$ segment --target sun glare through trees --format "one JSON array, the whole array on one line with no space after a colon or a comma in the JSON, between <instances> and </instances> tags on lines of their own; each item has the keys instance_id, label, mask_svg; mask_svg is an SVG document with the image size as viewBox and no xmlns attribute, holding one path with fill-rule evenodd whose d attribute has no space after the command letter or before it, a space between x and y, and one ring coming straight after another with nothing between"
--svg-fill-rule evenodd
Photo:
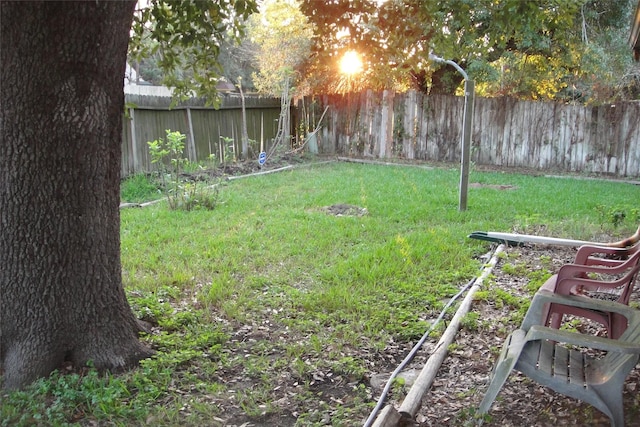
<instances>
[{"instance_id":1,"label":"sun glare through trees","mask_svg":"<svg viewBox=\"0 0 640 427\"><path fill-rule=\"evenodd\" d=\"M360 73L363 69L363 64L359 54L355 51L349 49L344 55L340 61L340 69L341 73L349 75Z\"/></svg>"}]
</instances>

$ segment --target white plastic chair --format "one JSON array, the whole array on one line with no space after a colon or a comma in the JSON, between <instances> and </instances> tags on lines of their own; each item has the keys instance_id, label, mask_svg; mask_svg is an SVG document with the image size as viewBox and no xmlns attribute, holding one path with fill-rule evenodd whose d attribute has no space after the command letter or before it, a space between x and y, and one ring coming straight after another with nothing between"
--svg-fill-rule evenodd
<instances>
[{"instance_id":1,"label":"white plastic chair","mask_svg":"<svg viewBox=\"0 0 640 427\"><path fill-rule=\"evenodd\" d=\"M577 296L556 294L542 289L535 295L521 327L506 338L501 354L495 364L488 389L478 409L479 423L482 424L482 416L488 411L512 370L516 369L538 383L567 396L587 402L608 416L613 427L624 427L623 396L623 385L628 375L638 362L640 355L640 311L619 303ZM546 304L560 304L568 307L612 313L624 317L628 326L617 340L550 328L539 324ZM580 347L605 351L606 355L600 359L579 351Z\"/></svg>"}]
</instances>

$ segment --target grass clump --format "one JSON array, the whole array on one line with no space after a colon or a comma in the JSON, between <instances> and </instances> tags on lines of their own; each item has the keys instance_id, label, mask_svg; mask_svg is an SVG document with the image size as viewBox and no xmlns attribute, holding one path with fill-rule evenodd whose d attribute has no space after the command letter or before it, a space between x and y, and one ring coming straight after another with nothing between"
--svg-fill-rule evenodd
<instances>
[{"instance_id":1,"label":"grass clump","mask_svg":"<svg viewBox=\"0 0 640 427\"><path fill-rule=\"evenodd\" d=\"M121 200L130 203L142 203L155 200L162 197L161 187L153 176L149 174L136 174L126 179L121 182Z\"/></svg>"}]
</instances>

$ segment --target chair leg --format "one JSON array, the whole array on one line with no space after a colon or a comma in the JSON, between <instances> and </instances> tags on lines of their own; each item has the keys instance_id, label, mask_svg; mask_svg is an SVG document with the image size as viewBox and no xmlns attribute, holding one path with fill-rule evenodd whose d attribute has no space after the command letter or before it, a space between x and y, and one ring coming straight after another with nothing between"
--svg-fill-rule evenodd
<instances>
[{"instance_id":1,"label":"chair leg","mask_svg":"<svg viewBox=\"0 0 640 427\"><path fill-rule=\"evenodd\" d=\"M549 317L550 319L548 326L554 329L560 329L564 315L561 313L556 312L552 310Z\"/></svg>"},{"instance_id":2,"label":"chair leg","mask_svg":"<svg viewBox=\"0 0 640 427\"><path fill-rule=\"evenodd\" d=\"M500 355L494 367L491 378L491 381L480 405L477 414L482 415L488 412L491 406L505 382L517 362L525 343L525 338L526 334L524 330L518 329L511 334L506 340Z\"/></svg>"},{"instance_id":3,"label":"chair leg","mask_svg":"<svg viewBox=\"0 0 640 427\"><path fill-rule=\"evenodd\" d=\"M622 395L617 402L610 402L608 407L612 410L611 425L613 427L624 427L624 411L622 401Z\"/></svg>"},{"instance_id":4,"label":"chair leg","mask_svg":"<svg viewBox=\"0 0 640 427\"><path fill-rule=\"evenodd\" d=\"M593 386L594 390L600 398L600 400L605 406L599 409L607 415L609 416L612 427L624 427L623 389L625 380L628 373L635 365L633 361L628 364L628 369L621 369L626 374L622 375L616 375L607 383L601 385Z\"/></svg>"},{"instance_id":5,"label":"chair leg","mask_svg":"<svg viewBox=\"0 0 640 427\"><path fill-rule=\"evenodd\" d=\"M619 315L615 313L610 313L608 317L608 322L607 329L608 336L613 339L618 339L627 328L628 327L628 323L627 319L623 316Z\"/></svg>"},{"instance_id":6,"label":"chair leg","mask_svg":"<svg viewBox=\"0 0 640 427\"><path fill-rule=\"evenodd\" d=\"M488 412L494 401L509 375L512 369L507 365L506 361L500 361L492 375L491 381L477 411L477 415L483 415Z\"/></svg>"}]
</instances>

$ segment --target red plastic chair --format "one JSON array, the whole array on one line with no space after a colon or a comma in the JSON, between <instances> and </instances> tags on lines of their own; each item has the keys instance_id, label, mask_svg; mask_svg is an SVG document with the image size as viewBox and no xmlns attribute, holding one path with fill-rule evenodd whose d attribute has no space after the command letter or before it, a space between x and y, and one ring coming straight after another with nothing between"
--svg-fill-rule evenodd
<instances>
[{"instance_id":1,"label":"red plastic chair","mask_svg":"<svg viewBox=\"0 0 640 427\"><path fill-rule=\"evenodd\" d=\"M546 281L541 288L562 295L581 295L593 297L602 297L623 304L628 305L630 298L640 266L640 242L629 248L616 248L592 246L583 246L579 249L573 264L568 264L561 267L558 273ZM611 313L565 306L560 304L549 303L543 312L543 325L559 329L565 315L572 315L589 319L605 326L609 337L617 339L627 327L627 320ZM607 258L592 256L597 254L606 255Z\"/></svg>"}]
</instances>

